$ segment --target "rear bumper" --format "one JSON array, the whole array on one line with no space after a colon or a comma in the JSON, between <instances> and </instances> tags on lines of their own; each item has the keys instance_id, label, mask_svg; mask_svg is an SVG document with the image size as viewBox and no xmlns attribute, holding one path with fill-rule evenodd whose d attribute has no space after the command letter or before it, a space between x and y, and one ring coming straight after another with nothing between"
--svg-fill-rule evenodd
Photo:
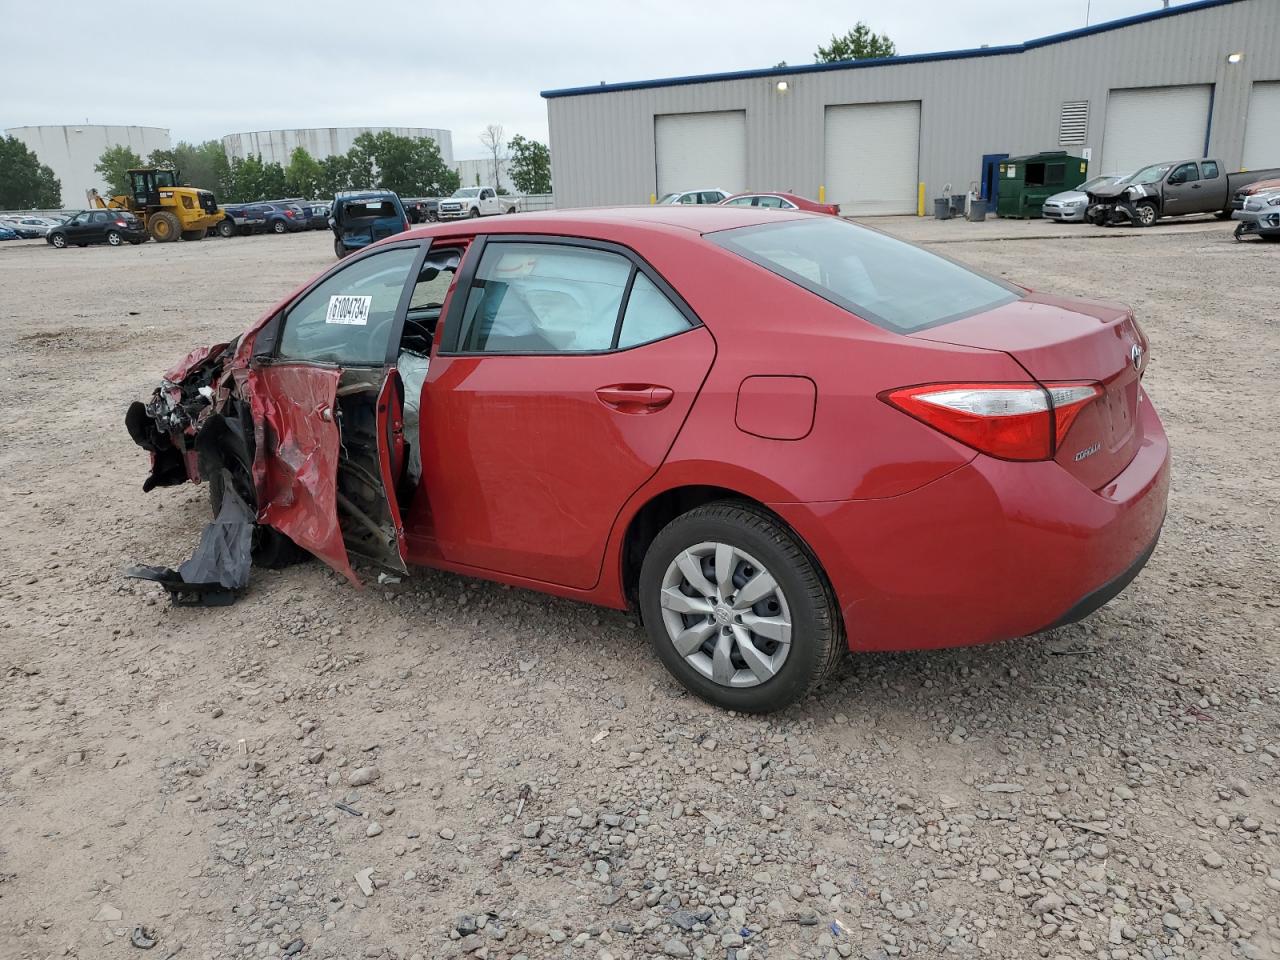
<instances>
[{"instance_id":1,"label":"rear bumper","mask_svg":"<svg viewBox=\"0 0 1280 960\"><path fill-rule=\"evenodd\" d=\"M1169 447L1158 417L1145 395L1139 415L1145 440L1126 469L1098 492L1088 489L1055 462L1011 463L979 455L968 464L909 494L878 500L771 505L812 547L831 581L844 616L850 648L856 651L930 649L977 644L1024 636L1086 616L1120 592L1147 561L1164 521L1169 481Z\"/></svg>"}]
</instances>

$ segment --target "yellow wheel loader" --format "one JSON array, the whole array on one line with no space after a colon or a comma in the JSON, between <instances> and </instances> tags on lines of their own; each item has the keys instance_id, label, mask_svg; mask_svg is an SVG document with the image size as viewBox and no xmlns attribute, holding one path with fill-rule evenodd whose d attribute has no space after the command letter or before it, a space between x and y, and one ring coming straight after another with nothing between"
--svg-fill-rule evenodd
<instances>
[{"instance_id":1,"label":"yellow wheel loader","mask_svg":"<svg viewBox=\"0 0 1280 960\"><path fill-rule=\"evenodd\" d=\"M153 240L160 243L175 241L179 238L190 241L203 239L209 229L216 226L226 217L210 191L178 185L180 174L177 170L145 168L128 170L130 193L104 198L95 190L88 191L89 205L94 208L126 210L143 220L147 231Z\"/></svg>"}]
</instances>

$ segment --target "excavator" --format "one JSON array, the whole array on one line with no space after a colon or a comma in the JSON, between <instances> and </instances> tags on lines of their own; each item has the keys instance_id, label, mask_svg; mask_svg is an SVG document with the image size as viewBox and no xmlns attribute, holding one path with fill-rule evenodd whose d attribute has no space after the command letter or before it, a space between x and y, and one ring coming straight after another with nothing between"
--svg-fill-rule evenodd
<instances>
[{"instance_id":1,"label":"excavator","mask_svg":"<svg viewBox=\"0 0 1280 960\"><path fill-rule=\"evenodd\" d=\"M203 239L209 228L216 227L226 216L210 191L180 185L180 172L172 169L143 168L128 170L130 193L104 198L93 188L87 192L90 208L124 210L142 219L151 238L160 244L179 240L191 241Z\"/></svg>"}]
</instances>

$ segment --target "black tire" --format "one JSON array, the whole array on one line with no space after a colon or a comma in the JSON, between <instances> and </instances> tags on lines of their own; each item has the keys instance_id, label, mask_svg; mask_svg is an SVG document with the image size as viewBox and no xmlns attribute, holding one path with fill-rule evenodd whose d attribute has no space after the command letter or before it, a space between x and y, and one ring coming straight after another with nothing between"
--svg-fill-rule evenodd
<instances>
[{"instance_id":1,"label":"black tire","mask_svg":"<svg viewBox=\"0 0 1280 960\"><path fill-rule=\"evenodd\" d=\"M514 206L507 209L506 212L509 215L513 214L516 212L516 208Z\"/></svg>"},{"instance_id":2,"label":"black tire","mask_svg":"<svg viewBox=\"0 0 1280 960\"><path fill-rule=\"evenodd\" d=\"M339 259L343 259L349 252L343 245L341 240L335 237L334 246L335 256Z\"/></svg>"},{"instance_id":3,"label":"black tire","mask_svg":"<svg viewBox=\"0 0 1280 960\"><path fill-rule=\"evenodd\" d=\"M1135 226L1143 228L1149 227L1155 224L1159 217L1159 213L1155 203L1148 201L1142 201L1135 205L1136 217L1134 221Z\"/></svg>"},{"instance_id":4,"label":"black tire","mask_svg":"<svg viewBox=\"0 0 1280 960\"><path fill-rule=\"evenodd\" d=\"M188 242L199 241L204 239L206 235L206 229L195 229L181 232L181 240Z\"/></svg>"},{"instance_id":5,"label":"black tire","mask_svg":"<svg viewBox=\"0 0 1280 960\"><path fill-rule=\"evenodd\" d=\"M67 246L67 241L65 235L61 233L54 233L49 235L49 244L58 249L65 249Z\"/></svg>"},{"instance_id":6,"label":"black tire","mask_svg":"<svg viewBox=\"0 0 1280 960\"><path fill-rule=\"evenodd\" d=\"M470 218L479 218L481 215L477 208L472 208L472 209L469 215Z\"/></svg>"},{"instance_id":7,"label":"black tire","mask_svg":"<svg viewBox=\"0 0 1280 960\"><path fill-rule=\"evenodd\" d=\"M149 220L148 229L152 239L159 243L175 242L180 238L181 234L180 222L177 216L167 211L161 211L152 215Z\"/></svg>"},{"instance_id":8,"label":"black tire","mask_svg":"<svg viewBox=\"0 0 1280 960\"><path fill-rule=\"evenodd\" d=\"M286 233L287 228L283 220L276 220L271 227L272 231L278 235Z\"/></svg>"},{"instance_id":9,"label":"black tire","mask_svg":"<svg viewBox=\"0 0 1280 960\"><path fill-rule=\"evenodd\" d=\"M223 238L230 238L234 236L236 232L236 226L233 220L225 219L216 225L215 229L218 235Z\"/></svg>"},{"instance_id":10,"label":"black tire","mask_svg":"<svg viewBox=\"0 0 1280 960\"><path fill-rule=\"evenodd\" d=\"M749 502L728 500L709 503L679 516L660 531L645 555L639 579L640 609L655 655L690 692L719 707L750 713L778 711L802 699L829 674L845 649L844 630L833 592L813 555L776 517ZM705 542L726 543L757 558L781 588L791 615L792 628L789 652L774 676L752 687L735 687L719 684L692 667L674 646L664 624L661 601L662 582L670 565L683 551Z\"/></svg>"},{"instance_id":11,"label":"black tire","mask_svg":"<svg viewBox=\"0 0 1280 960\"><path fill-rule=\"evenodd\" d=\"M106 233L106 242L112 246L120 246L124 240L119 232L113 230Z\"/></svg>"}]
</instances>

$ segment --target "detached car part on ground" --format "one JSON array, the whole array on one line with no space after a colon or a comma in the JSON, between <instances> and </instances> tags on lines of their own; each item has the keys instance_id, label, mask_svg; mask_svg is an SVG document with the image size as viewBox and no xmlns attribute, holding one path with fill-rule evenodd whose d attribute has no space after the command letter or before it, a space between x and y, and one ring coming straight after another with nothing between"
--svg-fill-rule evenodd
<instances>
[{"instance_id":1,"label":"detached car part on ground","mask_svg":"<svg viewBox=\"0 0 1280 960\"><path fill-rule=\"evenodd\" d=\"M356 583L351 555L399 572L420 564L621 609L638 607L657 656L690 691L726 708L762 712L793 704L825 676L842 652L936 648L1016 638L1082 618L1117 595L1152 555L1164 518L1169 480L1169 444L1142 382L1149 344L1128 308L1034 293L832 216L720 206L661 206L551 213L438 225L395 236L339 263L274 306L236 341L197 350L167 373L152 397L129 408L128 431L152 456L145 489L210 477L215 513L230 482L258 520L260 555L302 547Z\"/></svg>"},{"instance_id":2,"label":"detached car part on ground","mask_svg":"<svg viewBox=\"0 0 1280 960\"><path fill-rule=\"evenodd\" d=\"M1266 240L1280 240L1280 188L1271 192L1252 194L1245 199L1242 209L1233 211L1232 218L1238 221L1234 234L1235 239L1240 240L1250 236L1257 236Z\"/></svg>"}]
</instances>

